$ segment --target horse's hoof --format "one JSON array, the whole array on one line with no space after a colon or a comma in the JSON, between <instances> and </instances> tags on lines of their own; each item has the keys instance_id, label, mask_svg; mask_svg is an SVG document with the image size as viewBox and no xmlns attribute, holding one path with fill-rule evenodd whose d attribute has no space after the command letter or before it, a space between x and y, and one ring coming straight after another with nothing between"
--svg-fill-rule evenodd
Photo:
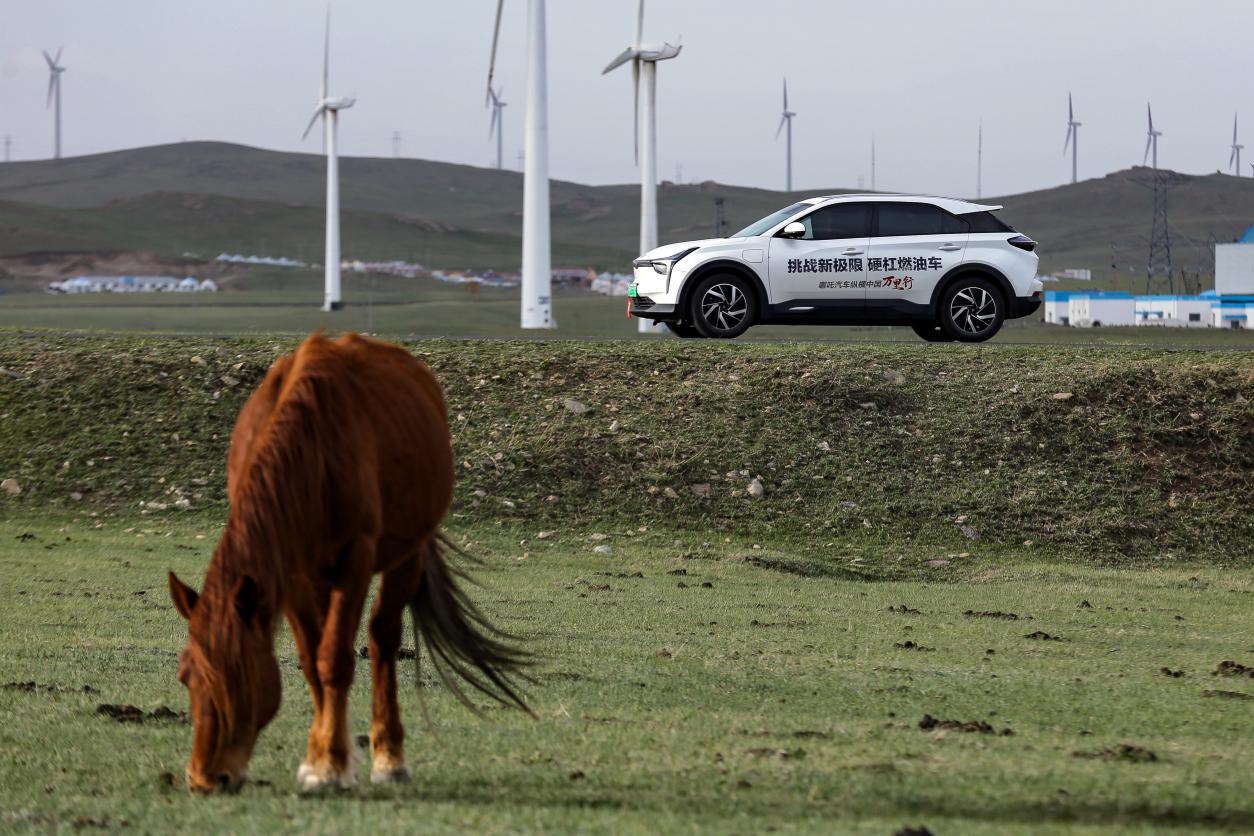
<instances>
[{"instance_id":1,"label":"horse's hoof","mask_svg":"<svg viewBox=\"0 0 1254 836\"><path fill-rule=\"evenodd\" d=\"M302 791L309 792L349 788L355 784L355 776L351 768L339 773L332 768L330 764L318 764L312 765L303 763L298 771L297 779Z\"/></svg>"},{"instance_id":2,"label":"horse's hoof","mask_svg":"<svg viewBox=\"0 0 1254 836\"><path fill-rule=\"evenodd\" d=\"M403 783L410 781L410 774L408 769L403 765L398 767L387 769L373 769L371 773L371 782L374 784Z\"/></svg>"}]
</instances>

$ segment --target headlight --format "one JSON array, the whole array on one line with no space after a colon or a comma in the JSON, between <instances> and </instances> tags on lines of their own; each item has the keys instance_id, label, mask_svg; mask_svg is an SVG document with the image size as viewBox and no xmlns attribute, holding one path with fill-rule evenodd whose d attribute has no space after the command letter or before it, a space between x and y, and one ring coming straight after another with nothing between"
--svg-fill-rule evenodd
<instances>
[{"instance_id":1,"label":"headlight","mask_svg":"<svg viewBox=\"0 0 1254 836\"><path fill-rule=\"evenodd\" d=\"M657 274L665 276L669 274L674 265L698 249L694 247L690 249L665 258L650 260L641 259L633 262L633 266L637 267L641 267L649 263Z\"/></svg>"}]
</instances>

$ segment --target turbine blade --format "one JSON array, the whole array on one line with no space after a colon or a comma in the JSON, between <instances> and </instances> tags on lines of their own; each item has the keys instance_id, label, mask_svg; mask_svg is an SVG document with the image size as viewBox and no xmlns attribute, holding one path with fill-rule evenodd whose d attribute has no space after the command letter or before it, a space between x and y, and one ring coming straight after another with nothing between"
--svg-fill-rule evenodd
<instances>
[{"instance_id":1,"label":"turbine blade","mask_svg":"<svg viewBox=\"0 0 1254 836\"><path fill-rule=\"evenodd\" d=\"M639 113L641 61L637 59L632 62L633 78L634 101L633 108L633 138L634 156L635 164L639 166L639 136L640 132Z\"/></svg>"},{"instance_id":2,"label":"turbine blade","mask_svg":"<svg viewBox=\"0 0 1254 836\"><path fill-rule=\"evenodd\" d=\"M485 106L487 106L491 95L495 64L504 0L498 0L490 58L487 82L487 89L488 97L485 97Z\"/></svg>"},{"instance_id":3,"label":"turbine blade","mask_svg":"<svg viewBox=\"0 0 1254 836\"><path fill-rule=\"evenodd\" d=\"M56 63L46 50L43 50L42 53L44 58L50 69L55 69Z\"/></svg>"},{"instance_id":4,"label":"turbine blade","mask_svg":"<svg viewBox=\"0 0 1254 836\"><path fill-rule=\"evenodd\" d=\"M1069 122L1063 151L1064 156L1069 148L1074 130L1074 124L1070 123Z\"/></svg>"},{"instance_id":5,"label":"turbine blade","mask_svg":"<svg viewBox=\"0 0 1254 836\"><path fill-rule=\"evenodd\" d=\"M58 48L54 61L58 66L62 55L63 50L63 46Z\"/></svg>"},{"instance_id":6,"label":"turbine blade","mask_svg":"<svg viewBox=\"0 0 1254 836\"><path fill-rule=\"evenodd\" d=\"M302 135L301 139L304 140L320 117L324 115L325 110L325 106L320 104L314 112L307 126Z\"/></svg>"},{"instance_id":7,"label":"turbine blade","mask_svg":"<svg viewBox=\"0 0 1254 836\"><path fill-rule=\"evenodd\" d=\"M1069 91L1068 101L1069 117L1069 122L1074 122L1074 115L1072 95Z\"/></svg>"},{"instance_id":8,"label":"turbine blade","mask_svg":"<svg viewBox=\"0 0 1254 836\"><path fill-rule=\"evenodd\" d=\"M1234 164L1236 157L1236 146L1234 145L1231 152L1230 157L1229 164L1230 168Z\"/></svg>"},{"instance_id":9,"label":"turbine blade","mask_svg":"<svg viewBox=\"0 0 1254 836\"><path fill-rule=\"evenodd\" d=\"M782 116L775 137L777 141L784 127L787 120L787 116Z\"/></svg>"},{"instance_id":10,"label":"turbine blade","mask_svg":"<svg viewBox=\"0 0 1254 836\"><path fill-rule=\"evenodd\" d=\"M494 104L492 111L492 116L490 122L488 137L490 139L494 136L499 122L500 110L499 106Z\"/></svg>"},{"instance_id":11,"label":"turbine blade","mask_svg":"<svg viewBox=\"0 0 1254 836\"><path fill-rule=\"evenodd\" d=\"M788 110L788 98L786 76L783 81L783 110L786 111Z\"/></svg>"},{"instance_id":12,"label":"turbine blade","mask_svg":"<svg viewBox=\"0 0 1254 836\"><path fill-rule=\"evenodd\" d=\"M1151 134L1147 139L1147 144L1145 149L1145 153L1143 159L1143 167L1148 161L1150 152L1153 139Z\"/></svg>"},{"instance_id":13,"label":"turbine blade","mask_svg":"<svg viewBox=\"0 0 1254 836\"><path fill-rule=\"evenodd\" d=\"M326 20L324 38L324 57L321 90L321 99L327 98L329 83L329 50L330 36L329 32L330 28L331 8L328 2L326 13Z\"/></svg>"},{"instance_id":14,"label":"turbine blade","mask_svg":"<svg viewBox=\"0 0 1254 836\"><path fill-rule=\"evenodd\" d=\"M1238 141L1238 118L1236 114L1234 114L1234 125L1233 140L1233 144L1236 145Z\"/></svg>"},{"instance_id":15,"label":"turbine blade","mask_svg":"<svg viewBox=\"0 0 1254 836\"><path fill-rule=\"evenodd\" d=\"M626 49L612 60L605 68L602 73L603 75L608 73L636 57L640 52L633 46Z\"/></svg>"},{"instance_id":16,"label":"turbine blade","mask_svg":"<svg viewBox=\"0 0 1254 836\"><path fill-rule=\"evenodd\" d=\"M1151 105L1147 102L1147 111L1149 131L1152 134L1154 130L1152 118L1152 109Z\"/></svg>"},{"instance_id":17,"label":"turbine blade","mask_svg":"<svg viewBox=\"0 0 1254 836\"><path fill-rule=\"evenodd\" d=\"M638 8L637 24L634 45L639 46L642 41L643 35L644 5L644 0L640 0Z\"/></svg>"},{"instance_id":18,"label":"turbine blade","mask_svg":"<svg viewBox=\"0 0 1254 836\"><path fill-rule=\"evenodd\" d=\"M46 104L46 108L51 106L53 99L58 77L57 74L54 72L50 74L47 100Z\"/></svg>"}]
</instances>

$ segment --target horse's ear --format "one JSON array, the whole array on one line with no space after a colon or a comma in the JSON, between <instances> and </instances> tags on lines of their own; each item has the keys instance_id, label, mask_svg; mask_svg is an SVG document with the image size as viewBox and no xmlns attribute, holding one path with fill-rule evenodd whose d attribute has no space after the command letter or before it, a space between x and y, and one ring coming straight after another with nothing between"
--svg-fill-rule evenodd
<instances>
[{"instance_id":1,"label":"horse's ear","mask_svg":"<svg viewBox=\"0 0 1254 836\"><path fill-rule=\"evenodd\" d=\"M250 575L245 575L236 582L232 592L232 596L237 613L245 624L250 624L256 616L261 605L261 591L255 580Z\"/></svg>"},{"instance_id":2,"label":"horse's ear","mask_svg":"<svg viewBox=\"0 0 1254 836\"><path fill-rule=\"evenodd\" d=\"M184 619L190 619L193 610L199 598L198 593L179 579L171 570L168 574L169 593L176 609Z\"/></svg>"}]
</instances>

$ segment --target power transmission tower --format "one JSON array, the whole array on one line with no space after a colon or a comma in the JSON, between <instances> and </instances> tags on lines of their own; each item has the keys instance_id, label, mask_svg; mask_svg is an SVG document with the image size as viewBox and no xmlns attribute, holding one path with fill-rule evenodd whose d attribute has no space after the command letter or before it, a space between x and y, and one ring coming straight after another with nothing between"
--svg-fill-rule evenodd
<instances>
[{"instance_id":1,"label":"power transmission tower","mask_svg":"<svg viewBox=\"0 0 1254 836\"><path fill-rule=\"evenodd\" d=\"M714 199L715 212L714 219L714 238L720 238L724 237L725 220L724 217L724 198L719 197Z\"/></svg>"},{"instance_id":2,"label":"power transmission tower","mask_svg":"<svg viewBox=\"0 0 1254 836\"><path fill-rule=\"evenodd\" d=\"M1166 276L1166 294L1174 294L1174 270L1168 209L1168 192L1185 179L1171 171L1156 170L1152 172L1148 181L1143 178L1137 180L1138 184L1151 188L1153 192L1153 217L1146 271L1145 294L1150 295L1154 293L1156 284L1161 284L1161 277Z\"/></svg>"},{"instance_id":3,"label":"power transmission tower","mask_svg":"<svg viewBox=\"0 0 1254 836\"><path fill-rule=\"evenodd\" d=\"M393 158L399 158L400 152L401 135L399 131L394 131L392 135L392 152Z\"/></svg>"}]
</instances>

